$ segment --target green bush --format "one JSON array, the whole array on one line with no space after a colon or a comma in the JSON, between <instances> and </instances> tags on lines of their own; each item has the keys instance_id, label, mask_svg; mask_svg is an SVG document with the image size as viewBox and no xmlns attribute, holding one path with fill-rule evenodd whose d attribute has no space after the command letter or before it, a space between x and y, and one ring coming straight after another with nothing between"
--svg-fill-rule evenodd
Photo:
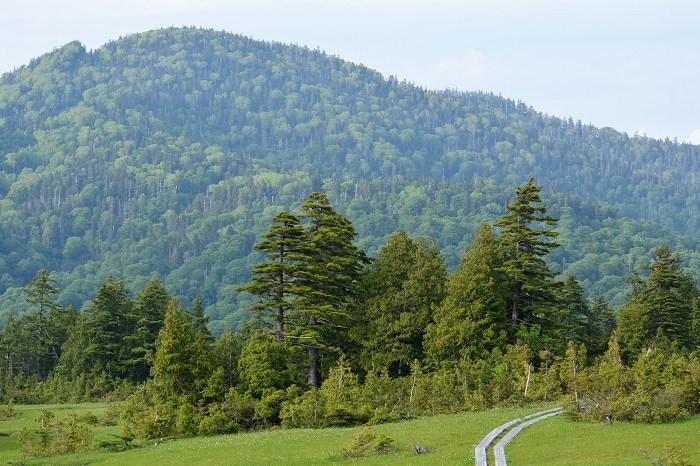
<instances>
[{"instance_id":1,"label":"green bush","mask_svg":"<svg viewBox=\"0 0 700 466\"><path fill-rule=\"evenodd\" d=\"M394 440L383 434L379 434L365 427L361 429L351 443L350 448L342 450L346 456L353 457L358 457L381 453L385 453L391 450Z\"/></svg>"}]
</instances>

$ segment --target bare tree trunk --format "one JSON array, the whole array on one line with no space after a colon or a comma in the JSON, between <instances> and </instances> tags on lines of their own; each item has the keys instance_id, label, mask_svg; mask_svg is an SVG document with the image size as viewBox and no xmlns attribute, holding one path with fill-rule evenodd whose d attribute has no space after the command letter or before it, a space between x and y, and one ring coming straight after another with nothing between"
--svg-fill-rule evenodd
<instances>
[{"instance_id":1,"label":"bare tree trunk","mask_svg":"<svg viewBox=\"0 0 700 466\"><path fill-rule=\"evenodd\" d=\"M310 386L315 387L319 387L320 378L318 368L318 349L314 347L310 347L308 351L309 367L308 372L308 376L307 380Z\"/></svg>"}]
</instances>

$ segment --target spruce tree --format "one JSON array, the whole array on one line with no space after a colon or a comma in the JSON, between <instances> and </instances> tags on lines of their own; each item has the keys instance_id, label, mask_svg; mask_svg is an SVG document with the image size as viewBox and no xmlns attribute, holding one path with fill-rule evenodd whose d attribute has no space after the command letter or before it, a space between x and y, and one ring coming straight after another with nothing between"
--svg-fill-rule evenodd
<instances>
[{"instance_id":1,"label":"spruce tree","mask_svg":"<svg viewBox=\"0 0 700 466\"><path fill-rule=\"evenodd\" d=\"M547 228L538 228L537 225L555 226L559 222L557 218L546 215L546 206L542 205L540 194L542 187L534 185L534 177L530 179L524 186L515 188L515 201L506 207L508 213L495 222L495 226L502 228L500 239L501 251L503 257L503 269L510 282L510 290L508 298L508 312L511 325L515 328L521 324L529 325L537 323L546 328L549 323L547 314L551 313L556 297L553 291L560 284L553 279L557 275L550 270L544 259L551 249L559 245L550 239L558 236L557 232Z\"/></svg>"},{"instance_id":2,"label":"spruce tree","mask_svg":"<svg viewBox=\"0 0 700 466\"><path fill-rule=\"evenodd\" d=\"M193 303L192 308L187 310L189 316L195 331L201 331L203 336L208 342L213 343L215 339L211 332L207 326L209 319L210 318L204 314L204 307L200 296L198 293Z\"/></svg>"},{"instance_id":3,"label":"spruce tree","mask_svg":"<svg viewBox=\"0 0 700 466\"><path fill-rule=\"evenodd\" d=\"M617 329L617 316L615 311L605 299L601 296L597 296L592 299L590 306L591 312L591 317L593 324L593 338L588 348L590 356L598 356L606 351L608 342L612 334Z\"/></svg>"},{"instance_id":4,"label":"spruce tree","mask_svg":"<svg viewBox=\"0 0 700 466\"><path fill-rule=\"evenodd\" d=\"M564 342L573 342L577 344L585 343L589 347L595 335L595 324L590 306L584 296L583 288L573 275L569 275L564 280L559 291L559 305L556 317L557 329L562 335Z\"/></svg>"},{"instance_id":5,"label":"spruce tree","mask_svg":"<svg viewBox=\"0 0 700 466\"><path fill-rule=\"evenodd\" d=\"M672 252L671 248L667 246L661 246L652 251L652 260L651 271L646 281L644 290L641 294L640 299L646 309L648 320L647 337L654 335L660 328L669 340L678 344L682 347L690 348L692 343L690 330L692 326L693 299L697 294L697 287L693 279L682 270L680 255Z\"/></svg>"},{"instance_id":6,"label":"spruce tree","mask_svg":"<svg viewBox=\"0 0 700 466\"><path fill-rule=\"evenodd\" d=\"M88 344L84 351L85 360L92 366L91 370L99 374L102 370L112 377L124 377L128 374L128 370L124 363L129 355L123 343L124 338L132 333L134 326L134 321L132 317L132 308L133 302L129 296L129 291L126 281L109 276L107 282L101 285L93 302L87 310L86 329Z\"/></svg>"},{"instance_id":7,"label":"spruce tree","mask_svg":"<svg viewBox=\"0 0 700 466\"><path fill-rule=\"evenodd\" d=\"M183 395L197 394L198 377L202 371L197 365L198 360L196 340L192 325L184 311L175 298L171 298L166 311L164 323L157 336L154 361L151 371L151 376L161 399L166 401L168 397L175 397Z\"/></svg>"},{"instance_id":8,"label":"spruce tree","mask_svg":"<svg viewBox=\"0 0 700 466\"><path fill-rule=\"evenodd\" d=\"M317 387L320 383L318 363L321 352L331 348L336 349L347 339L343 338L350 320L350 313L359 294L359 281L361 270L367 261L363 252L353 244L355 232L351 222L340 215L332 208L326 194L312 193L302 207L303 213L298 217L283 211L273 219L273 224L255 248L266 253L264 262L254 266L250 283L236 290L254 294L258 301L250 309L263 325L273 321L273 329L269 332L277 337L278 343L292 338L293 344L306 348L308 368L307 379L310 385ZM305 225L301 225L300 218L307 221Z\"/></svg>"}]
</instances>

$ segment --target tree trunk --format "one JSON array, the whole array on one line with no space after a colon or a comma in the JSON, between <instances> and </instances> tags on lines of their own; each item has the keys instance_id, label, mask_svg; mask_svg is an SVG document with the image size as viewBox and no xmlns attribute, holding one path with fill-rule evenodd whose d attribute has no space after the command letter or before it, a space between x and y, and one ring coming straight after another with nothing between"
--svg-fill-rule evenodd
<instances>
[{"instance_id":1,"label":"tree trunk","mask_svg":"<svg viewBox=\"0 0 700 466\"><path fill-rule=\"evenodd\" d=\"M318 349L314 347L310 347L308 351L309 366L308 373L308 382L310 386L318 388L320 384L320 378L318 368Z\"/></svg>"}]
</instances>

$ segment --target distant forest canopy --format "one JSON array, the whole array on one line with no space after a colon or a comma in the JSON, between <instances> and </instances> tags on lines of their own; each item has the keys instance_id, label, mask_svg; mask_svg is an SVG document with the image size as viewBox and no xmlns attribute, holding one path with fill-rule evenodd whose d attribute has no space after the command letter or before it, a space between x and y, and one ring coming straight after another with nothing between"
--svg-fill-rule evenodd
<instances>
[{"instance_id":1,"label":"distant forest canopy","mask_svg":"<svg viewBox=\"0 0 700 466\"><path fill-rule=\"evenodd\" d=\"M166 289L188 308L199 294L215 335L243 320L251 298L234 290L248 282L251 269L263 256L252 248L279 212L297 210L309 192L324 191L337 210L351 220L358 234L356 244L370 256L376 256L391 234L403 228L409 236L433 238L453 271L479 224L502 217L515 187L534 175L551 214L559 218L559 247L548 256L553 271L577 277L588 297L601 295L616 308L626 302L629 290L623 280L635 265L650 262L652 249L666 244L679 253L694 276L700 277L700 147L668 140L657 140L544 115L526 104L484 92L430 91L309 48L259 41L235 34L190 28L169 28L126 36L90 52L74 41L0 78L0 294L0 312L26 313L29 309L21 291L43 268L52 272L61 291L57 301L82 310L109 276L130 279L129 289L140 290L153 276L161 279Z\"/></svg>"}]
</instances>

